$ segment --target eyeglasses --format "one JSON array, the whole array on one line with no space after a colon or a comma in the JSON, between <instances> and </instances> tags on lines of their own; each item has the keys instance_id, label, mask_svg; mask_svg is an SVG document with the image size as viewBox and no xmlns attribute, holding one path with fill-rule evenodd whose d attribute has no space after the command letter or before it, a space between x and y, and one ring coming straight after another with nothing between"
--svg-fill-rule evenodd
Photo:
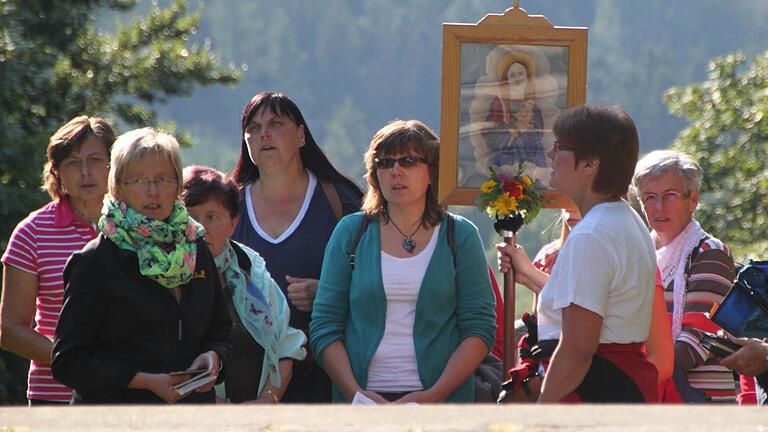
<instances>
[{"instance_id":1,"label":"eyeglasses","mask_svg":"<svg viewBox=\"0 0 768 432\"><path fill-rule=\"evenodd\" d=\"M562 150L563 151L574 151L574 147L572 146L562 145L558 140L554 140L554 152L556 153Z\"/></svg>"},{"instance_id":2,"label":"eyeglasses","mask_svg":"<svg viewBox=\"0 0 768 432\"><path fill-rule=\"evenodd\" d=\"M396 162L402 168L410 168L422 163L426 164L427 162L426 158L415 156L406 156L398 158L374 158L374 164L377 169L389 169L393 168Z\"/></svg>"},{"instance_id":3,"label":"eyeglasses","mask_svg":"<svg viewBox=\"0 0 768 432\"><path fill-rule=\"evenodd\" d=\"M121 184L127 188L138 191L139 190L146 190L150 184L154 184L157 188L159 190L167 191L176 188L178 180L174 177L159 176L153 179L138 178L122 181Z\"/></svg>"},{"instance_id":4,"label":"eyeglasses","mask_svg":"<svg viewBox=\"0 0 768 432\"><path fill-rule=\"evenodd\" d=\"M673 190L669 190L661 194L653 193L647 193L641 194L640 198L644 206L656 205L660 202L663 204L669 205L674 204L680 201L684 197L688 197L689 193L683 194Z\"/></svg>"}]
</instances>

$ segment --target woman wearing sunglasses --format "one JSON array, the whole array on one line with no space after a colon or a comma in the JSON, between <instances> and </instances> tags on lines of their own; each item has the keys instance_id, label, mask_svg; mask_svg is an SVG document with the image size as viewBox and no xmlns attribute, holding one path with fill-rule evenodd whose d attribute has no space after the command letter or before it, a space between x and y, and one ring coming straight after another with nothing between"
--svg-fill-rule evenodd
<instances>
[{"instance_id":1,"label":"woman wearing sunglasses","mask_svg":"<svg viewBox=\"0 0 768 432\"><path fill-rule=\"evenodd\" d=\"M352 401L359 392L378 403L394 402L403 403L471 402L474 398L473 372L493 346L496 334L494 302L482 243L476 228L464 218L448 214L437 204L434 186L438 171L438 139L422 122L397 120L375 133L365 157L369 189L364 200L363 211L341 219L328 245L312 317L310 337L313 350L334 383L334 402ZM449 228L455 240L455 255L448 241Z\"/></svg>"}]
</instances>

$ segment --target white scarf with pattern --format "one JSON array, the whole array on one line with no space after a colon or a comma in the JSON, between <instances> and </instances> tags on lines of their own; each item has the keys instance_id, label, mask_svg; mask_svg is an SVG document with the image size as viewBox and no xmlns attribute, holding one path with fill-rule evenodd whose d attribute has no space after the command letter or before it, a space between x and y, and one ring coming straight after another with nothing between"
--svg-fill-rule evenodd
<instances>
[{"instance_id":1,"label":"white scarf with pattern","mask_svg":"<svg viewBox=\"0 0 768 432\"><path fill-rule=\"evenodd\" d=\"M686 266L693 250L707 234L693 218L683 231L669 244L656 250L657 261L661 274L664 288L668 287L670 282L673 282L674 295L672 328L673 338L676 342L681 330L684 312L687 282L686 277ZM653 236L657 237L655 231Z\"/></svg>"}]
</instances>

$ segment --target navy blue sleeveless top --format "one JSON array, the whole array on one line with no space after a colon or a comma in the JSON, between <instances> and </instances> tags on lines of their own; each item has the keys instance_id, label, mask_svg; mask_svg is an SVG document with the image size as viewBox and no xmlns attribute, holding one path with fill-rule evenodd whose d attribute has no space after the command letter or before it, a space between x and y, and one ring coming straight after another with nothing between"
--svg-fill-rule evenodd
<instances>
[{"instance_id":1,"label":"navy blue sleeveless top","mask_svg":"<svg viewBox=\"0 0 768 432\"><path fill-rule=\"evenodd\" d=\"M276 244L264 239L256 230L251 222L245 195L250 188L244 187L241 192L240 220L231 239L248 246L260 254L266 262L267 270L286 296L288 284L284 276L319 279L326 245L338 221L322 188L318 181L305 214L298 226L288 237ZM341 200L343 216L359 211L361 205L357 192L344 182L334 180L333 184ZM298 311L288 300L291 314L290 327L308 331L311 312Z\"/></svg>"}]
</instances>

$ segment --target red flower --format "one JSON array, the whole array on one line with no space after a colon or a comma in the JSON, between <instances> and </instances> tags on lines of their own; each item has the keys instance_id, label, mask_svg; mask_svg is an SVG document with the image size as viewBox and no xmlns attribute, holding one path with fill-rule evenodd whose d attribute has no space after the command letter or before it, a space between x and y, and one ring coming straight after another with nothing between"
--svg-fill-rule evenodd
<instances>
[{"instance_id":1,"label":"red flower","mask_svg":"<svg viewBox=\"0 0 768 432\"><path fill-rule=\"evenodd\" d=\"M521 183L513 178L504 180L502 189L506 192L509 193L511 197L515 198L519 198L523 193L523 187Z\"/></svg>"}]
</instances>

